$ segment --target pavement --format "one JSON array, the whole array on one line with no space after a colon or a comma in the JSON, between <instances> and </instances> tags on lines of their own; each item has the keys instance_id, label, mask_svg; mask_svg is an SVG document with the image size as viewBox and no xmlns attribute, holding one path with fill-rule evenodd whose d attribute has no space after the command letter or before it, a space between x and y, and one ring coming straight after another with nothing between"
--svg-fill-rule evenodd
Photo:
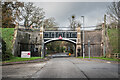
<instances>
[{"instance_id":1,"label":"pavement","mask_svg":"<svg viewBox=\"0 0 120 80\"><path fill-rule=\"evenodd\" d=\"M22 64L10 65L2 66L2 77L5 78L24 78L28 77L32 75L43 68L43 66L47 63L45 62L41 62L37 63L34 63Z\"/></svg>"},{"instance_id":2,"label":"pavement","mask_svg":"<svg viewBox=\"0 0 120 80\"><path fill-rule=\"evenodd\" d=\"M68 53L68 52L64 53L59 53L53 54L48 56L47 58L61 58L64 57L62 58L67 57L74 57L74 55L69 56ZM84 58L84 60L91 61L101 62L106 63L113 63L118 64L118 61L111 61L99 59L92 58L88 59L90 58ZM83 59L82 58L82 60L83 60Z\"/></svg>"},{"instance_id":3,"label":"pavement","mask_svg":"<svg viewBox=\"0 0 120 80\"><path fill-rule=\"evenodd\" d=\"M53 58L48 61L44 62L34 63L22 64L10 65L2 66L2 67L3 78L83 78L87 79L94 78L117 78L119 77L118 70L119 70L118 63L114 64L113 63L101 62L85 60L77 58L71 57L64 57L66 58L62 57L64 58Z\"/></svg>"},{"instance_id":4,"label":"pavement","mask_svg":"<svg viewBox=\"0 0 120 80\"><path fill-rule=\"evenodd\" d=\"M89 58L91 59L87 58L85 58L81 60L83 60L92 61L105 63L110 63L115 64L119 64L119 62L117 61L112 61L108 60L110 61L101 59Z\"/></svg>"}]
</instances>

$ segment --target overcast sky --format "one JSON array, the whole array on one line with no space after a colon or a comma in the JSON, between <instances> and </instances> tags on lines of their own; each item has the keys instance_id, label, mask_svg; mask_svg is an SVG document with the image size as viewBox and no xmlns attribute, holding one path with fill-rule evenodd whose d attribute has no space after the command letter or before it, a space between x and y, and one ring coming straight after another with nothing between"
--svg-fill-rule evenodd
<instances>
[{"instance_id":1,"label":"overcast sky","mask_svg":"<svg viewBox=\"0 0 120 80\"><path fill-rule=\"evenodd\" d=\"M94 26L98 24L103 22L103 18L105 13L106 13L107 7L110 3L111 2L34 2L35 5L41 7L39 8L43 8L46 14L45 13L46 18L53 17L57 20L55 21L60 25L58 26L64 27L69 26L69 22L68 18L69 18L73 15L75 15L77 20L82 23L82 20L81 16L84 16L85 18L85 26Z\"/></svg>"},{"instance_id":2,"label":"overcast sky","mask_svg":"<svg viewBox=\"0 0 120 80\"><path fill-rule=\"evenodd\" d=\"M81 23L82 23L82 19L81 16L84 16L85 20L85 25L86 27L91 26L96 26L98 24L103 22L104 14L106 14L106 12L108 5L110 5L111 2L116 0L89 0L91 1L85 0L26 0L28 1L22 0L18 0L21 1L26 2L30 1L28 2L34 2L34 5L40 7L41 9L42 7L45 12L46 19L47 18L53 17L55 18L57 23L58 23L60 27L65 27L69 26L69 22L68 18L69 18L73 15L77 16L76 17L76 21L77 20Z\"/></svg>"}]
</instances>

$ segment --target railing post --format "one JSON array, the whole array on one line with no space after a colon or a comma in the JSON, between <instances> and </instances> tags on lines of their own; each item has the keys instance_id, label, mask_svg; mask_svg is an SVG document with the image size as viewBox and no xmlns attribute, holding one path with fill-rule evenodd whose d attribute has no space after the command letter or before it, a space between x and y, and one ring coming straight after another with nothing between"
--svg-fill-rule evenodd
<instances>
[{"instance_id":1,"label":"railing post","mask_svg":"<svg viewBox=\"0 0 120 80\"><path fill-rule=\"evenodd\" d=\"M65 39L66 37L66 30L65 32Z\"/></svg>"},{"instance_id":2,"label":"railing post","mask_svg":"<svg viewBox=\"0 0 120 80\"><path fill-rule=\"evenodd\" d=\"M55 31L54 33L54 39L55 37Z\"/></svg>"}]
</instances>

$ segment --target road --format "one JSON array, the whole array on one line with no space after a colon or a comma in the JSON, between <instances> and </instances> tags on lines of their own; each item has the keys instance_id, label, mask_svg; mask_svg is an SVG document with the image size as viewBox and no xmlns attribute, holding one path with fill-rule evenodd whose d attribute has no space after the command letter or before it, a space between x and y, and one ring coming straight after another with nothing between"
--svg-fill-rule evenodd
<instances>
[{"instance_id":1,"label":"road","mask_svg":"<svg viewBox=\"0 0 120 80\"><path fill-rule=\"evenodd\" d=\"M51 55L52 58L63 57L69 57L68 53L67 52L65 53L58 53Z\"/></svg>"},{"instance_id":2,"label":"road","mask_svg":"<svg viewBox=\"0 0 120 80\"><path fill-rule=\"evenodd\" d=\"M34 63L24 64L20 64L5 66L1 67L3 68L3 77L18 78L118 78L118 64L109 63L105 63L93 61L88 61L77 58L71 57L66 57L64 58L53 58L46 62Z\"/></svg>"}]
</instances>

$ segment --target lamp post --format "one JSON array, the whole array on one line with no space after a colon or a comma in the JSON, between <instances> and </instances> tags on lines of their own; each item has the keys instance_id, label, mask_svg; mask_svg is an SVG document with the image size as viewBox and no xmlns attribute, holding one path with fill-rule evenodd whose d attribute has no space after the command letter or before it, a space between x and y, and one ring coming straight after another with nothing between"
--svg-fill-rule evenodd
<instances>
[{"instance_id":1,"label":"lamp post","mask_svg":"<svg viewBox=\"0 0 120 80\"><path fill-rule=\"evenodd\" d=\"M83 60L85 56L84 49L84 16L80 16L83 18L83 28L82 26L83 32Z\"/></svg>"},{"instance_id":2,"label":"lamp post","mask_svg":"<svg viewBox=\"0 0 120 80\"><path fill-rule=\"evenodd\" d=\"M42 28L41 26L42 34L42 51L41 56L43 59L44 55L44 44L43 33L44 30L43 25L43 20L42 23Z\"/></svg>"}]
</instances>

